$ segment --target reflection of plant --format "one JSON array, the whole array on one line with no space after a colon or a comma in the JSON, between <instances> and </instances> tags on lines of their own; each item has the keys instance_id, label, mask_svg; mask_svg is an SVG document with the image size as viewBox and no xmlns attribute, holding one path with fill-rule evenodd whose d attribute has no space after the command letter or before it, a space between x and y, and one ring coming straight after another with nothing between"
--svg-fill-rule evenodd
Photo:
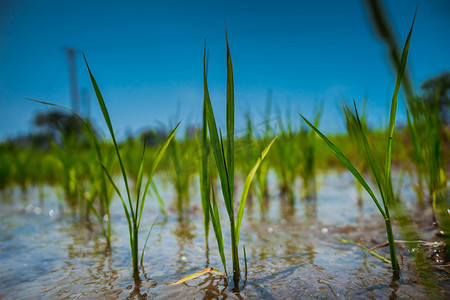
<instances>
[{"instance_id":1,"label":"reflection of plant","mask_svg":"<svg viewBox=\"0 0 450 300\"><path fill-rule=\"evenodd\" d=\"M388 130L386 152L385 165L384 169L376 159L368 142L367 137L355 106L355 112L357 119L360 134L362 138L364 148L378 187L382 200L383 208L377 198L361 175L338 148L332 143L312 124L302 116L303 120L322 138L338 158L364 187L371 197L385 220L387 236L388 236L390 254L392 266L393 276L395 280L400 279L400 272L395 248L394 239L389 211L389 206L395 204L390 178L390 174L392 151L392 139L394 131L397 106L397 99L400 86L405 70L409 47L410 39L414 23L414 19L402 53L401 62L398 69L395 87L391 103L391 109Z\"/></svg>"}]
</instances>

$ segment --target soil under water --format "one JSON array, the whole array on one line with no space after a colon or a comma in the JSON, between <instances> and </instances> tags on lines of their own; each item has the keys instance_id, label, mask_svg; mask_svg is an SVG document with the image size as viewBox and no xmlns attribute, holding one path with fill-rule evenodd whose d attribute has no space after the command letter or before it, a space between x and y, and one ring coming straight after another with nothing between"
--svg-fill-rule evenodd
<instances>
[{"instance_id":1,"label":"soil under water","mask_svg":"<svg viewBox=\"0 0 450 300\"><path fill-rule=\"evenodd\" d=\"M168 284L205 268L207 265L223 271L212 228L210 234L209 262L206 258L203 223L203 215L196 183L192 184L189 211L182 214L170 208L168 219L160 216L151 234L145 255L144 269L138 282L134 280L132 274L127 225L120 201L114 198L111 217L113 233L111 254L105 252L105 241L94 218L89 223L73 216L61 202L60 192L50 186L30 188L26 195L22 195L19 189L11 189L8 196L3 195L0 202L0 299L142 299L149 298L172 299L233 299L242 298L265 299L330 298L406 298L421 299L431 295L450 299L450 280L446 267L441 265L441 250L432 243L423 248L430 259L434 286L430 286L418 270L411 256L401 242L397 246L401 270L401 280L392 281L391 265L365 252L356 244L344 243L341 238L362 244L369 248L387 242L383 219L370 198L364 196L362 207L356 204L357 195L352 177L347 173L330 173L317 179L320 184L316 200L295 199L294 207L278 195L273 173L269 185L270 195L266 203L266 213L262 216L256 199L248 200L240 237L240 249L241 267L244 272L242 245L246 247L248 266L247 280L241 280L240 293L233 292L231 276L227 280L211 273L175 286ZM433 242L437 240L431 222L430 211L417 208L411 185L405 179L402 194L407 207L419 224L418 231L422 239ZM141 227L141 247L152 222L159 214L155 198L151 196L148 200ZM176 208L174 190L159 177L158 187L167 206ZM221 200L220 204L226 255L231 256L229 231L226 213ZM373 250L389 259L388 247ZM227 264L230 276L232 263L229 256ZM397 239L401 239L397 225L394 229Z\"/></svg>"}]
</instances>

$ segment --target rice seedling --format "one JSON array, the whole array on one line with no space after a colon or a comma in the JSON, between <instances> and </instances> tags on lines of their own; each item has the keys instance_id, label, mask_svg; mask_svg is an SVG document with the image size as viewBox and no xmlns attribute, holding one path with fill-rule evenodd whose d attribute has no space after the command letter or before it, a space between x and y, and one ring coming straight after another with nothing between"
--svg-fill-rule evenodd
<instances>
[{"instance_id":1,"label":"rice seedling","mask_svg":"<svg viewBox=\"0 0 450 300\"><path fill-rule=\"evenodd\" d=\"M202 127L201 132L199 138L201 151L200 170L199 174L201 197L202 208L204 216L204 226L205 246L206 258L208 267L209 261L209 243L208 241L209 237L210 215L210 211L209 209L211 201L211 197L212 185L211 180L208 159L209 161L210 146L208 138L208 129L206 111L205 100L203 105L202 120ZM223 252L223 246L222 249Z\"/></svg>"},{"instance_id":2,"label":"rice seedling","mask_svg":"<svg viewBox=\"0 0 450 300\"><path fill-rule=\"evenodd\" d=\"M439 89L444 87L433 84L435 88L427 98L415 96L412 87L412 80L407 72L404 73L403 88L406 95L407 125L413 147L410 153L415 170L417 178L416 194L420 205L424 206L424 180L428 191L429 204L433 209L433 222L436 222L438 216L442 225L437 225L445 238L448 245L450 242L450 215L448 211L449 203L449 197L445 196L446 188L445 163L442 156L442 123L440 117L440 104L437 98L440 93ZM387 45L391 61L396 68L399 65L400 59L397 42L380 3L376 0L367 1L374 20L375 27L381 38ZM447 254L450 255L450 250L447 248Z\"/></svg>"},{"instance_id":3,"label":"rice seedling","mask_svg":"<svg viewBox=\"0 0 450 300\"><path fill-rule=\"evenodd\" d=\"M299 165L299 153L296 148L297 144L293 142L295 135L289 115L287 117L286 125L283 121L280 113L279 115L278 122L279 132L277 145L274 148L275 155L272 161L273 165L272 166L276 173L279 180L279 187L281 196L288 200L290 206L294 206L294 194L293 187L295 183L296 175L296 170Z\"/></svg>"},{"instance_id":4,"label":"rice seedling","mask_svg":"<svg viewBox=\"0 0 450 300\"><path fill-rule=\"evenodd\" d=\"M297 135L298 137L295 141L299 143L300 165L300 170L299 174L302 180L302 190L303 198L308 199L316 199L317 188L316 183L316 145L315 141L316 137L313 130L308 130L302 124L300 131ZM316 113L314 124L315 127L318 127L320 121L322 109L320 107Z\"/></svg>"},{"instance_id":5,"label":"rice seedling","mask_svg":"<svg viewBox=\"0 0 450 300\"><path fill-rule=\"evenodd\" d=\"M12 152L7 149L9 145L8 144L4 144L0 146L0 191L3 192L12 184L13 180L12 172L11 172L13 167L12 158Z\"/></svg>"},{"instance_id":6,"label":"rice seedling","mask_svg":"<svg viewBox=\"0 0 450 300\"><path fill-rule=\"evenodd\" d=\"M423 207L425 204L424 197L428 200L426 204L433 209L432 221L438 231L438 234L446 240L447 245L450 244L450 215L448 211L449 203L447 192L446 164L443 154L443 139L442 132L443 124L441 119L438 96L440 92L438 86L434 93L436 94L413 97L407 101L407 125L413 146L410 152L417 178L417 185L415 190L419 200L419 204ZM447 255L450 255L450 250L447 248Z\"/></svg>"},{"instance_id":7,"label":"rice seedling","mask_svg":"<svg viewBox=\"0 0 450 300\"><path fill-rule=\"evenodd\" d=\"M265 215L265 202L268 197L268 186L267 188L268 180L268 176L270 168L269 160L264 160L261 164L256 174L256 180L258 187L258 198L261 216L264 217ZM269 123L270 122L271 108L271 94L269 93L267 100L265 114L265 129L262 135L256 135L256 142L258 145L260 151L264 150L264 145L268 142L273 135L272 130Z\"/></svg>"},{"instance_id":8,"label":"rice seedling","mask_svg":"<svg viewBox=\"0 0 450 300\"><path fill-rule=\"evenodd\" d=\"M189 189L192 178L196 170L195 166L192 165L194 161L192 158L193 154L192 147L196 145L189 141L186 132L184 140L174 138L172 141L168 149L168 156L170 160L169 173L174 185L176 193L176 207L180 218L189 205Z\"/></svg>"},{"instance_id":9,"label":"rice seedling","mask_svg":"<svg viewBox=\"0 0 450 300\"><path fill-rule=\"evenodd\" d=\"M116 138L108 111L102 95L85 57L84 57L89 76L105 121L112 139L115 154L118 160L123 181L125 185L126 199L122 194L114 180L112 174L106 166L100 149L99 142L90 124L81 116L72 110L52 103L29 99L29 100L65 109L70 111L76 115L85 125L93 141L98 161L103 173L111 184L121 200L122 206L127 220L129 232L130 250L132 259L133 275L134 279L139 281L139 231L145 200L151 184L154 173L171 141L179 124L172 130L155 155L153 159L150 171L142 194L141 192L144 176L144 158L146 147L145 142L142 150L139 163L138 174L136 180L135 200L132 199L130 185ZM105 201L110 201L103 183L101 189L105 197ZM96 213L97 218L101 219L100 215Z\"/></svg>"},{"instance_id":10,"label":"rice seedling","mask_svg":"<svg viewBox=\"0 0 450 300\"><path fill-rule=\"evenodd\" d=\"M84 126L84 134L91 137L94 145L94 156L92 156L91 148L87 154L90 159L78 163L78 165L84 165L84 170L78 173L88 174L87 178L76 180L78 179L69 177L70 183L77 194L81 194L85 203L85 214L87 221L89 218L89 213L92 212L98 220L104 236L106 240L106 252L109 252L111 247L111 227L109 210L110 206L111 194L107 185L106 172L104 172L105 167L110 159L105 160L100 149L100 144L90 122L76 112L69 108L52 103L31 99L27 100L50 106L56 107L70 112L80 120ZM54 141L51 141L53 149L56 149L56 155L57 161L64 169L64 162L68 160L81 160L82 156L80 152L76 152L64 142L65 138L69 135L61 134L64 146L71 149L66 155L64 149L59 148ZM90 187L87 191L82 185L86 179L90 181ZM96 209L94 202L95 198L99 198L100 210ZM82 215L81 210L82 205L79 205L80 209L80 216ZM60 173L67 172L67 169L59 172ZM97 162L100 163L99 168L93 166L98 166ZM74 153L78 153L75 158Z\"/></svg>"},{"instance_id":11,"label":"rice seedling","mask_svg":"<svg viewBox=\"0 0 450 300\"><path fill-rule=\"evenodd\" d=\"M28 176L29 172L29 167L27 162L33 154L29 150L25 150L16 155L12 155L12 166L11 175L13 176L15 183L19 185L22 193L22 195L26 195L28 186L30 182L30 180Z\"/></svg>"},{"instance_id":12,"label":"rice seedling","mask_svg":"<svg viewBox=\"0 0 450 300\"><path fill-rule=\"evenodd\" d=\"M168 216L167 211L165 205L154 182L152 182L151 185L152 191L153 193L156 197L158 201L158 204L160 212L164 217L164 218L166 221Z\"/></svg>"},{"instance_id":13,"label":"rice seedling","mask_svg":"<svg viewBox=\"0 0 450 300\"><path fill-rule=\"evenodd\" d=\"M133 204L127 174L124 167L110 117L102 95L85 57L84 57L91 81L93 87L99 104L105 121L109 130L120 166L122 178L124 182L126 191L126 199L122 194L117 186L110 173L103 164L99 151L99 159L102 164L103 169L118 195L121 201L127 220L129 232L130 248L132 260L133 274L135 278L139 278L139 258L138 254L139 238L139 231L143 209L148 191L155 171L172 139L179 124L171 131L169 135L160 147L153 160L151 170L148 176L143 193L141 195L141 189L144 171L143 168L144 164L145 144L144 145L139 165L139 170L136 183L136 198Z\"/></svg>"},{"instance_id":14,"label":"rice seedling","mask_svg":"<svg viewBox=\"0 0 450 300\"><path fill-rule=\"evenodd\" d=\"M344 113L345 117L347 132L350 138L351 138L355 141L356 145L360 144L363 142L357 118L348 105L343 105L342 109ZM357 164L357 168L362 174L366 174L368 169L368 163L366 159L363 147L356 147ZM366 102L363 102L362 114L360 117L361 125L363 128L364 132L369 133L369 129L366 122L366 113L365 106ZM357 202L359 206L362 206L362 199L363 187L355 178L355 182L358 194Z\"/></svg>"},{"instance_id":15,"label":"rice seedling","mask_svg":"<svg viewBox=\"0 0 450 300\"><path fill-rule=\"evenodd\" d=\"M236 170L236 174L243 175L241 176L245 178L249 169L251 169L253 164L253 158L257 156L256 143L255 145L253 125L250 112L246 112L245 117L246 127L244 135L235 141L235 151L238 150L239 155L236 155L235 162ZM249 204L253 202L252 200L256 193L255 185L251 185L248 198Z\"/></svg>"},{"instance_id":16,"label":"rice seedling","mask_svg":"<svg viewBox=\"0 0 450 300\"><path fill-rule=\"evenodd\" d=\"M103 235L106 241L106 251L110 251L111 247L111 226L110 205L113 192L110 185L108 185L108 180L102 167L98 168L98 163L90 163L89 178L90 188L86 195L87 207L88 208L87 215L91 210L101 227ZM108 167L110 167L111 157L106 153L103 157L103 164ZM95 203L95 199L98 199L99 205L96 209ZM94 152L95 158L97 158L97 154Z\"/></svg>"},{"instance_id":17,"label":"rice seedling","mask_svg":"<svg viewBox=\"0 0 450 300\"><path fill-rule=\"evenodd\" d=\"M226 208L230 223L231 243L233 270L233 278L235 291L239 289L240 273L238 248L240 228L243 218L245 205L249 189L254 176L261 162L267 154L275 140L275 137L263 151L248 175L245 181L236 217L234 209L234 198L233 194L234 188L234 172L235 166L234 149L235 145L234 140L234 83L232 61L227 37L226 35L227 55L227 86L226 98L227 102L226 109L226 121L227 133L226 148L224 145L221 132L220 133L220 139L215 119L208 90L206 66L206 44L203 63L204 103L212 150L221 184L222 195ZM213 192L213 204L210 208L211 218L217 239L220 249L223 244L223 238L218 228L220 228L220 219L214 194ZM226 262L222 259L225 271L226 271Z\"/></svg>"},{"instance_id":18,"label":"rice seedling","mask_svg":"<svg viewBox=\"0 0 450 300\"><path fill-rule=\"evenodd\" d=\"M55 154L58 158L60 162L61 166L61 172L62 176L60 177L62 181L61 184L63 188L66 200L69 204L69 205L73 212L77 206L80 197L78 185L79 183L77 179L77 166L78 160L74 159L75 155L74 154L76 150L76 141L74 136L70 136L62 135L62 146L57 145L53 140L52 143L52 147Z\"/></svg>"},{"instance_id":19,"label":"rice seedling","mask_svg":"<svg viewBox=\"0 0 450 300\"><path fill-rule=\"evenodd\" d=\"M386 142L386 153L384 169L375 158L369 144L357 111L355 102L355 112L367 157L376 181L383 206L381 206L380 202L364 179L354 166L334 144L311 123L301 115L303 119L325 142L337 157L348 169L353 175L363 186L373 200L381 214L385 220L386 229L389 245L393 276L394 280L400 279L400 272L396 252L391 222L391 218L389 212L389 206L394 202L392 189L390 183L390 173L392 153L392 140L394 131L397 107L397 99L400 87L403 77L405 71L409 48L410 40L415 19L415 15L402 52L401 61L398 68L394 91L391 102L390 113Z\"/></svg>"}]
</instances>

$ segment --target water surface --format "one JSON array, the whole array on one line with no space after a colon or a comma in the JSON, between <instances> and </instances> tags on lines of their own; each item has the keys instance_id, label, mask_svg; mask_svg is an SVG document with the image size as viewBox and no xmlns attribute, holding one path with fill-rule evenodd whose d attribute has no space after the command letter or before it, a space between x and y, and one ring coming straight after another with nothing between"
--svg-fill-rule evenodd
<instances>
[{"instance_id":1,"label":"water surface","mask_svg":"<svg viewBox=\"0 0 450 300\"><path fill-rule=\"evenodd\" d=\"M248 265L247 279L242 281L239 293L234 293L231 278L225 279L215 275L206 275L179 285L167 285L208 266L223 270L212 228L209 241L210 249L208 259L205 250L203 215L196 183L192 184L189 210L182 215L175 210L175 196L170 184L161 184L161 193L169 208L169 215L166 220L160 215L152 232L145 255L144 270L139 281L133 280L127 226L120 202L115 199L112 205L113 240L111 253L105 252L105 244L94 218L90 222L74 217L61 201L61 193L53 187L33 187L24 196L18 188L10 190L8 195L3 194L0 203L0 299L141 299L150 298L173 299L237 299L241 298L262 299L335 298L426 298L430 292L417 272L410 255L402 245L398 246L402 275L401 281L392 282L390 265L376 258L356 245L343 243L342 238L371 247L386 242L383 220L370 198L364 198L362 207L356 205L356 192L351 174L343 173L331 173L319 178L320 186L316 200L295 199L294 206L278 194L273 176L270 182L270 196L266 204L266 214L261 214L256 199L248 200L240 237L241 267L244 272L242 245L246 246ZM141 226L141 246L151 224L159 214L155 198L149 198ZM438 297L449 298L450 283L446 269L432 268L435 280L439 286ZM434 233L426 211L421 213L420 233L424 239L434 239ZM231 256L229 230L224 207L220 205L226 254ZM406 179L403 194L411 211L417 211L413 193ZM374 250L389 259L388 248ZM232 264L230 259L226 262L230 273ZM300 195L300 183L296 189Z\"/></svg>"}]
</instances>

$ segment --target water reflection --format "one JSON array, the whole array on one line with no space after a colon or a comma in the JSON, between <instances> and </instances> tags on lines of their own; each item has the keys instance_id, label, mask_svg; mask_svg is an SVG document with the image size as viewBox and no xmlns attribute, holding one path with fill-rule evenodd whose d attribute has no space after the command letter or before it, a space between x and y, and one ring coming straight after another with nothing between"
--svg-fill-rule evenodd
<instances>
[{"instance_id":1,"label":"water reflection","mask_svg":"<svg viewBox=\"0 0 450 300\"><path fill-rule=\"evenodd\" d=\"M139 300L147 299L152 296L148 294L150 293L151 295L151 289L154 289L157 285L158 284L151 279L147 279L144 281L138 276L134 278L134 286L132 285L128 285L126 289L128 290L132 290L130 294L128 295L126 299L139 299ZM148 292L143 292L140 290L145 290Z\"/></svg>"},{"instance_id":2,"label":"water reflection","mask_svg":"<svg viewBox=\"0 0 450 300\"><path fill-rule=\"evenodd\" d=\"M279 203L280 219L288 223L292 222L294 217L295 217L296 209L294 204L291 200L286 197L281 197L279 201Z\"/></svg>"},{"instance_id":3,"label":"water reflection","mask_svg":"<svg viewBox=\"0 0 450 300\"><path fill-rule=\"evenodd\" d=\"M185 247L191 248L193 244L193 239L197 236L193 234L195 227L192 222L183 215L178 217L176 228L173 232L174 236L175 235L178 247L177 252L177 270L181 273L186 269L188 262L188 254Z\"/></svg>"},{"instance_id":4,"label":"water reflection","mask_svg":"<svg viewBox=\"0 0 450 300\"><path fill-rule=\"evenodd\" d=\"M304 217L305 217L307 223L309 224L313 224L317 223L317 199L315 198L308 198L303 200Z\"/></svg>"},{"instance_id":5,"label":"water reflection","mask_svg":"<svg viewBox=\"0 0 450 300\"><path fill-rule=\"evenodd\" d=\"M241 281L241 292L232 294L232 283L209 274L202 278L174 288L166 286L168 282L189 270L202 267L205 262L204 254L196 251L194 247L203 248L203 224L199 209L196 213L177 215L175 210L169 217L165 226L157 226L158 242L152 245L147 264L151 273L149 277L143 269L140 278L133 281L131 274L127 226L120 203L113 207L112 215L115 229L112 254L104 253L105 242L101 238L99 227L87 228L86 223L57 212L55 219L49 216L50 208L57 210L56 201L51 202L46 198L41 214L35 214L38 198L34 198L35 202L19 203L16 208L11 204L2 202L0 224L3 238L0 247L0 262L12 279L1 283L0 298L79 298L114 299L121 298L136 299L155 298L222 299L242 297L272 299L305 297L348 297L386 298L427 297L422 280L405 252L405 264L402 269L402 276L407 279L390 284L390 267L381 263L364 252L336 243L337 238L342 237L355 241L368 240L373 237L377 239L384 237L384 222L369 217L363 222L340 225L341 220L351 222L358 219L358 211L355 206L349 213L335 214L344 204L354 204L354 199L347 196L332 198L321 197L322 191L317 199L302 200L293 205L285 198L271 197L265 220L258 214L258 202L254 201L252 213L243 222L241 242L246 245L249 265L249 281ZM217 267L220 263L213 233L210 229L211 257L212 266ZM17 259L19 268L10 266L8 262ZM225 243L225 253L231 253L228 239ZM445 276L440 282L444 288L449 284ZM33 204L27 213L26 207ZM30 191L30 196L38 193ZM366 209L367 217L371 211Z\"/></svg>"},{"instance_id":6,"label":"water reflection","mask_svg":"<svg viewBox=\"0 0 450 300\"><path fill-rule=\"evenodd\" d=\"M201 299L219 299L221 296L221 299L227 299L228 297L226 293L228 287L228 283L226 279L219 276L215 276L211 274L207 274L206 278L196 287L201 291L204 292L203 298ZM223 282L223 284L221 287L221 282Z\"/></svg>"}]
</instances>

